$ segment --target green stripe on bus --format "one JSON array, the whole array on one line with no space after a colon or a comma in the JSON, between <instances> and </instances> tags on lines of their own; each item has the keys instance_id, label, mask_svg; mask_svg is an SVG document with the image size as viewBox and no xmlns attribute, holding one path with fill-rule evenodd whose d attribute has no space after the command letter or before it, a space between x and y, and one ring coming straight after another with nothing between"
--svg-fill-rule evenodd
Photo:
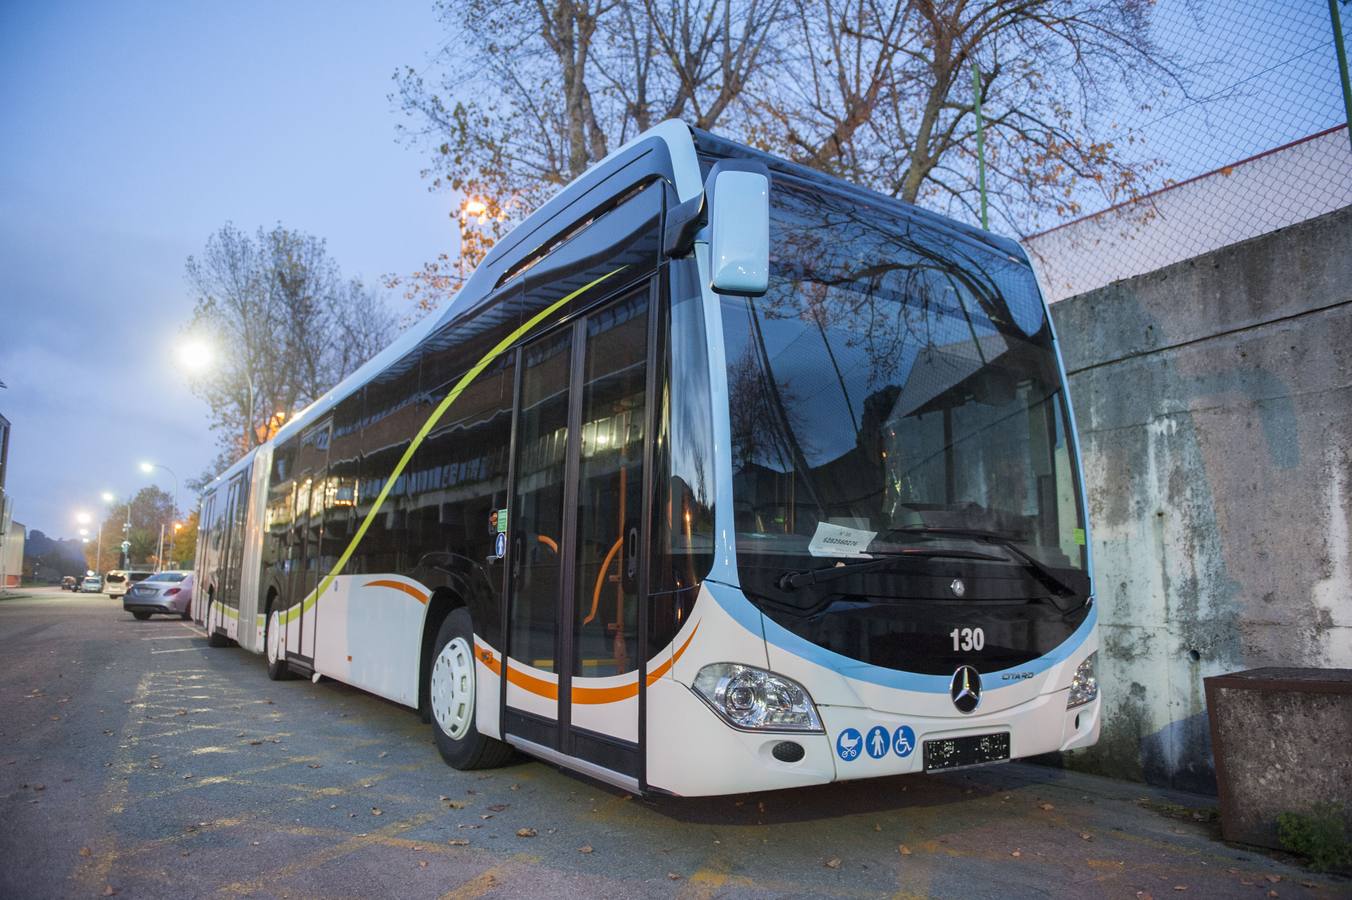
<instances>
[{"instance_id":1,"label":"green stripe on bus","mask_svg":"<svg viewBox=\"0 0 1352 900\"><path fill-rule=\"evenodd\" d=\"M379 511L393 486L423 441L465 389L481 374L484 369L522 337L558 310L577 297L627 268L621 266L568 294L535 315L492 348L452 388L420 428L394 468L353 538L334 566L317 587L301 604L292 607L278 620L283 624L289 623L304 611L311 609L345 567Z\"/></svg>"}]
</instances>

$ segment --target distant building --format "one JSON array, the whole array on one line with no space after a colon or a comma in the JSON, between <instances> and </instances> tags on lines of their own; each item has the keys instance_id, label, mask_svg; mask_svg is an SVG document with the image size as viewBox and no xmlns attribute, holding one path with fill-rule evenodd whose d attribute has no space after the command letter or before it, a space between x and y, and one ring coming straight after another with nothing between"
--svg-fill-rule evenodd
<instances>
[{"instance_id":1,"label":"distant building","mask_svg":"<svg viewBox=\"0 0 1352 900\"><path fill-rule=\"evenodd\" d=\"M8 419L0 414L0 591L11 586L17 586L21 577L25 534L23 526L12 521L12 499L5 491L7 468L8 446L11 427Z\"/></svg>"},{"instance_id":2,"label":"distant building","mask_svg":"<svg viewBox=\"0 0 1352 900\"><path fill-rule=\"evenodd\" d=\"M0 589L19 587L22 573L26 533L26 527L12 519L0 540Z\"/></svg>"},{"instance_id":3,"label":"distant building","mask_svg":"<svg viewBox=\"0 0 1352 900\"><path fill-rule=\"evenodd\" d=\"M1081 218L1023 240L1042 279L1051 303L1176 263L1352 205L1352 153L1345 124L1159 190L1145 196Z\"/></svg>"}]
</instances>

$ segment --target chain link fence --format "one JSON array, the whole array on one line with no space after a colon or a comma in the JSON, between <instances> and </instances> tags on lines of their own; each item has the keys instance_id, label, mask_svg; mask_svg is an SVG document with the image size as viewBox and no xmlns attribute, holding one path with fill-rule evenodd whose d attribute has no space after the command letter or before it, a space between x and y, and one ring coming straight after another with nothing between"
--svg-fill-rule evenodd
<instances>
[{"instance_id":1,"label":"chain link fence","mask_svg":"<svg viewBox=\"0 0 1352 900\"><path fill-rule=\"evenodd\" d=\"M1184 64L1189 86L1122 117L1120 132L1132 149L1154 161L1147 192L1136 198L1071 220L1024 239L1053 302L1352 205L1352 156L1329 5L1325 0L1161 0L1155 8L1154 35L1162 50ZM1337 0L1346 43L1352 0ZM1082 208L1094 209L1093 200L1084 198Z\"/></svg>"}]
</instances>

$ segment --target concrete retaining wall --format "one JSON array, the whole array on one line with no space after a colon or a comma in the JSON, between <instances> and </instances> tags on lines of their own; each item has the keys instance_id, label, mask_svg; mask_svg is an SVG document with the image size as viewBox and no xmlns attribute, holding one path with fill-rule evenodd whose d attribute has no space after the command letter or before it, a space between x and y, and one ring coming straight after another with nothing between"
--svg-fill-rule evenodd
<instances>
[{"instance_id":1,"label":"concrete retaining wall","mask_svg":"<svg viewBox=\"0 0 1352 900\"><path fill-rule=\"evenodd\" d=\"M1053 312L1071 381L1088 490L1103 644L1100 666L1106 701L1101 744L1066 760L1073 767L1194 790L1215 791L1202 677L1262 666L1352 666L1352 206L1324 216L1057 303Z\"/></svg>"}]
</instances>

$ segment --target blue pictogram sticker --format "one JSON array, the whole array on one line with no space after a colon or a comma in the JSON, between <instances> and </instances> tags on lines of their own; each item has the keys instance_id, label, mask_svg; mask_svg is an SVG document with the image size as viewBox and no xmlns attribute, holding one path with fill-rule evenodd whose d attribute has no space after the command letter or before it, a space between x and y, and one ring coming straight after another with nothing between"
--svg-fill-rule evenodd
<instances>
[{"instance_id":1,"label":"blue pictogram sticker","mask_svg":"<svg viewBox=\"0 0 1352 900\"><path fill-rule=\"evenodd\" d=\"M892 738L893 749L896 754L903 758L908 757L915 750L915 735L913 729L907 725L901 725L895 731Z\"/></svg>"},{"instance_id":2,"label":"blue pictogram sticker","mask_svg":"<svg viewBox=\"0 0 1352 900\"><path fill-rule=\"evenodd\" d=\"M500 532L496 535L495 544L495 553L498 558L502 558L505 556L507 541L507 536L505 532Z\"/></svg>"},{"instance_id":3,"label":"blue pictogram sticker","mask_svg":"<svg viewBox=\"0 0 1352 900\"><path fill-rule=\"evenodd\" d=\"M858 758L862 749L863 741L860 732L853 728L845 728L839 733L836 743L837 752L841 759L848 762Z\"/></svg>"},{"instance_id":4,"label":"blue pictogram sticker","mask_svg":"<svg viewBox=\"0 0 1352 900\"><path fill-rule=\"evenodd\" d=\"M873 759L882 759L887 753L891 742L888 730L880 725L876 725L868 731L865 743L866 750Z\"/></svg>"}]
</instances>

